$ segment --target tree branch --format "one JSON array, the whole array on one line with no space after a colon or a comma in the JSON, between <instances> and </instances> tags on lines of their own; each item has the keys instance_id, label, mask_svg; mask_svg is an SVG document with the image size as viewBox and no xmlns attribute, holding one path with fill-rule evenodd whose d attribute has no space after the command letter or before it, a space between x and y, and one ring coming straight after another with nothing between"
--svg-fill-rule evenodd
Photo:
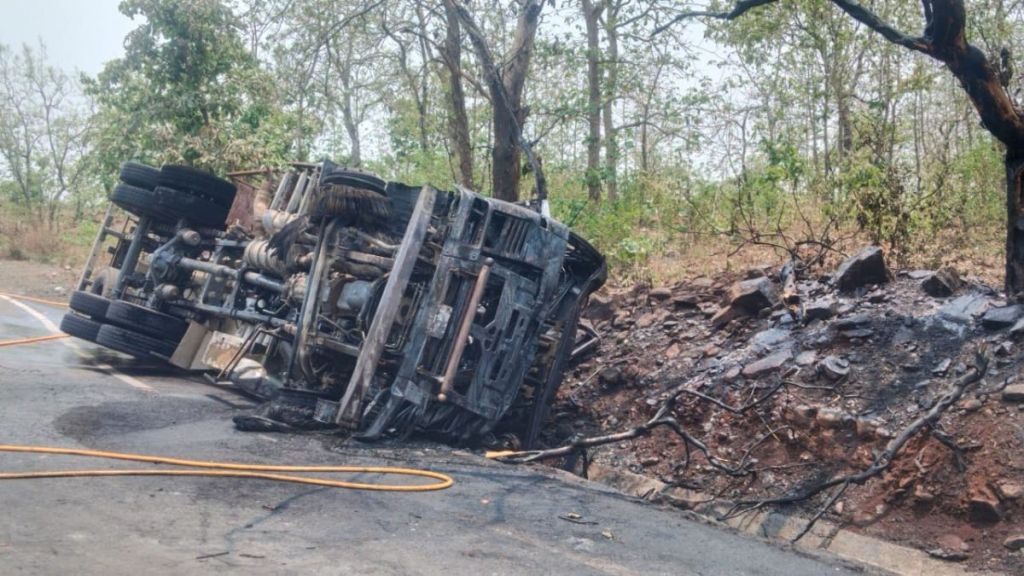
<instances>
[{"instance_id":1,"label":"tree branch","mask_svg":"<svg viewBox=\"0 0 1024 576\"><path fill-rule=\"evenodd\" d=\"M887 470L909 440L925 429L932 430L938 421L950 407L960 400L967 388L981 380L987 370L988 360L983 347L976 353L975 368L955 381L950 391L941 397L929 411L909 424L898 434L888 442L885 448L876 457L871 466L858 472L834 477L813 487L772 498L759 500L738 501L728 517L745 511L762 508L767 505L790 504L808 499L822 492L837 486L843 486L813 518L811 524L823 515L835 502L848 485L855 484L860 485ZM809 530L809 525L800 534L798 538Z\"/></svg>"},{"instance_id":2,"label":"tree branch","mask_svg":"<svg viewBox=\"0 0 1024 576\"><path fill-rule=\"evenodd\" d=\"M890 42L931 56L933 52L932 44L925 38L914 38L900 32L887 22L854 0L830 0L834 4L853 18L879 34Z\"/></svg>"},{"instance_id":3,"label":"tree branch","mask_svg":"<svg viewBox=\"0 0 1024 576\"><path fill-rule=\"evenodd\" d=\"M651 35L652 37L657 35L681 21L687 19L704 17L725 20L732 20L741 16L752 9L769 4L775 3L778 0L740 0L729 12L697 11L689 11L680 13L667 23L657 27Z\"/></svg>"}]
</instances>

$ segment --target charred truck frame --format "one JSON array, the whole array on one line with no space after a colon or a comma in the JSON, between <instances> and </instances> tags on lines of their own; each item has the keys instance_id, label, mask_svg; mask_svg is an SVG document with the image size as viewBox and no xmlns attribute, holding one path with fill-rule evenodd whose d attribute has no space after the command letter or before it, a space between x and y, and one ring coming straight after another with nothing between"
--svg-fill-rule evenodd
<instances>
[{"instance_id":1,"label":"charred truck frame","mask_svg":"<svg viewBox=\"0 0 1024 576\"><path fill-rule=\"evenodd\" d=\"M331 164L295 164L281 176L257 170L231 175L234 183L182 166L151 167L132 162L124 164L105 219L62 324L63 331L130 355L161 358L182 369L206 371L267 402L253 418L300 427L337 427L369 439L414 432L436 433L450 440L467 440L506 425L532 446L577 343L578 318L589 294L606 280L606 266L600 254L562 224L529 207L491 199L462 188L450 193L427 186L411 187Z\"/></svg>"}]
</instances>

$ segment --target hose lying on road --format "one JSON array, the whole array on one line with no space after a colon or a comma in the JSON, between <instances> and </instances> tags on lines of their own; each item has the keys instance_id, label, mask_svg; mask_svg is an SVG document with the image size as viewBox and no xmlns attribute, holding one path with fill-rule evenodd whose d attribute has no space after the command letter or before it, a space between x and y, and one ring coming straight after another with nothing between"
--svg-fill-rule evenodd
<instances>
[{"instance_id":1,"label":"hose lying on road","mask_svg":"<svg viewBox=\"0 0 1024 576\"><path fill-rule=\"evenodd\" d=\"M57 333L35 337L23 338L4 340L0 340L0 347L6 347L47 341L67 337L69 335L62 333ZM47 300L33 297L1 292L0 296L18 300L22 300L44 304L59 307L68 307L68 303Z\"/></svg>"},{"instance_id":2,"label":"hose lying on road","mask_svg":"<svg viewBox=\"0 0 1024 576\"><path fill-rule=\"evenodd\" d=\"M69 303L43 299L34 297L15 294L0 292L0 296L5 296L9 298L39 303L53 306L67 308Z\"/></svg>"},{"instance_id":3,"label":"hose lying on road","mask_svg":"<svg viewBox=\"0 0 1024 576\"><path fill-rule=\"evenodd\" d=\"M42 336L4 340L0 340L0 347L6 347L27 344L29 344L68 337L70 335L63 333L56 333Z\"/></svg>"},{"instance_id":4,"label":"hose lying on road","mask_svg":"<svg viewBox=\"0 0 1024 576\"><path fill-rule=\"evenodd\" d=\"M196 470L135 469L81 470L55 470L32 472L14 472L0 473L0 480L55 478L66 477L140 476L194 476L251 478L346 489L397 492L417 492L443 490L453 486L454 480L449 476L442 473L418 469L391 467L353 466L293 466L231 463L183 459L137 454L29 445L0 445L0 452L70 455L171 465L202 469ZM276 473L275 472L340 473L359 473L410 476L434 479L438 481L430 484L377 484L331 480Z\"/></svg>"}]
</instances>

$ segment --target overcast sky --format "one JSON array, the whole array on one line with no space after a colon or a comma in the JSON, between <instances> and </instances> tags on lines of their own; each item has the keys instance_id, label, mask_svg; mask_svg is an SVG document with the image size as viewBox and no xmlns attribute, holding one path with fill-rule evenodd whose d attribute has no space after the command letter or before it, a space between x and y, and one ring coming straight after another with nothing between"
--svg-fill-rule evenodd
<instances>
[{"instance_id":1,"label":"overcast sky","mask_svg":"<svg viewBox=\"0 0 1024 576\"><path fill-rule=\"evenodd\" d=\"M0 0L0 43L16 47L26 43L35 46L40 38L47 47L50 63L67 71L77 69L90 74L98 73L105 62L122 55L124 36L137 25L120 13L117 8L120 0Z\"/></svg>"}]
</instances>

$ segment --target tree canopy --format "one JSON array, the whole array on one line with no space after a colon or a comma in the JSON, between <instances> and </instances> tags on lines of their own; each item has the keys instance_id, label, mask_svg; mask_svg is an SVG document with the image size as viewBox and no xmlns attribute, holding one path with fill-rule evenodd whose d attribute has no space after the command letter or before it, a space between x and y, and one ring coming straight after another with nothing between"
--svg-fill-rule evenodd
<instances>
[{"instance_id":1,"label":"tree canopy","mask_svg":"<svg viewBox=\"0 0 1024 576\"><path fill-rule=\"evenodd\" d=\"M301 0L124 0L119 9L138 25L125 39L123 55L81 82L33 48L34 64L15 46L1 50L7 78L25 77L33 66L52 69L70 95L51 115L67 125L68 165L81 167L81 180L41 189L55 171L42 147L47 131L37 119L47 97L28 90L19 99L27 108L2 114L0 193L12 201L27 194L70 200L78 189L95 190L110 182L119 161L180 162L218 170L279 166L289 160L331 159L408 181L472 185L505 198L533 195L536 175L521 150L526 143L545 172L554 213L594 239L622 270L647 275L651 257L684 252L704 243L732 248L752 244L791 253L853 235L885 244L901 263L938 265L951 253L929 247L938 238L967 254L975 245L999 252L1006 215L1004 151L1015 146L1016 98L1022 85L1011 70L1024 45L1024 5L991 0L905 2L836 0L673 2L662 0ZM995 81L1003 97L979 104L979 87ZM31 161L19 151L31 142Z\"/></svg>"}]
</instances>

